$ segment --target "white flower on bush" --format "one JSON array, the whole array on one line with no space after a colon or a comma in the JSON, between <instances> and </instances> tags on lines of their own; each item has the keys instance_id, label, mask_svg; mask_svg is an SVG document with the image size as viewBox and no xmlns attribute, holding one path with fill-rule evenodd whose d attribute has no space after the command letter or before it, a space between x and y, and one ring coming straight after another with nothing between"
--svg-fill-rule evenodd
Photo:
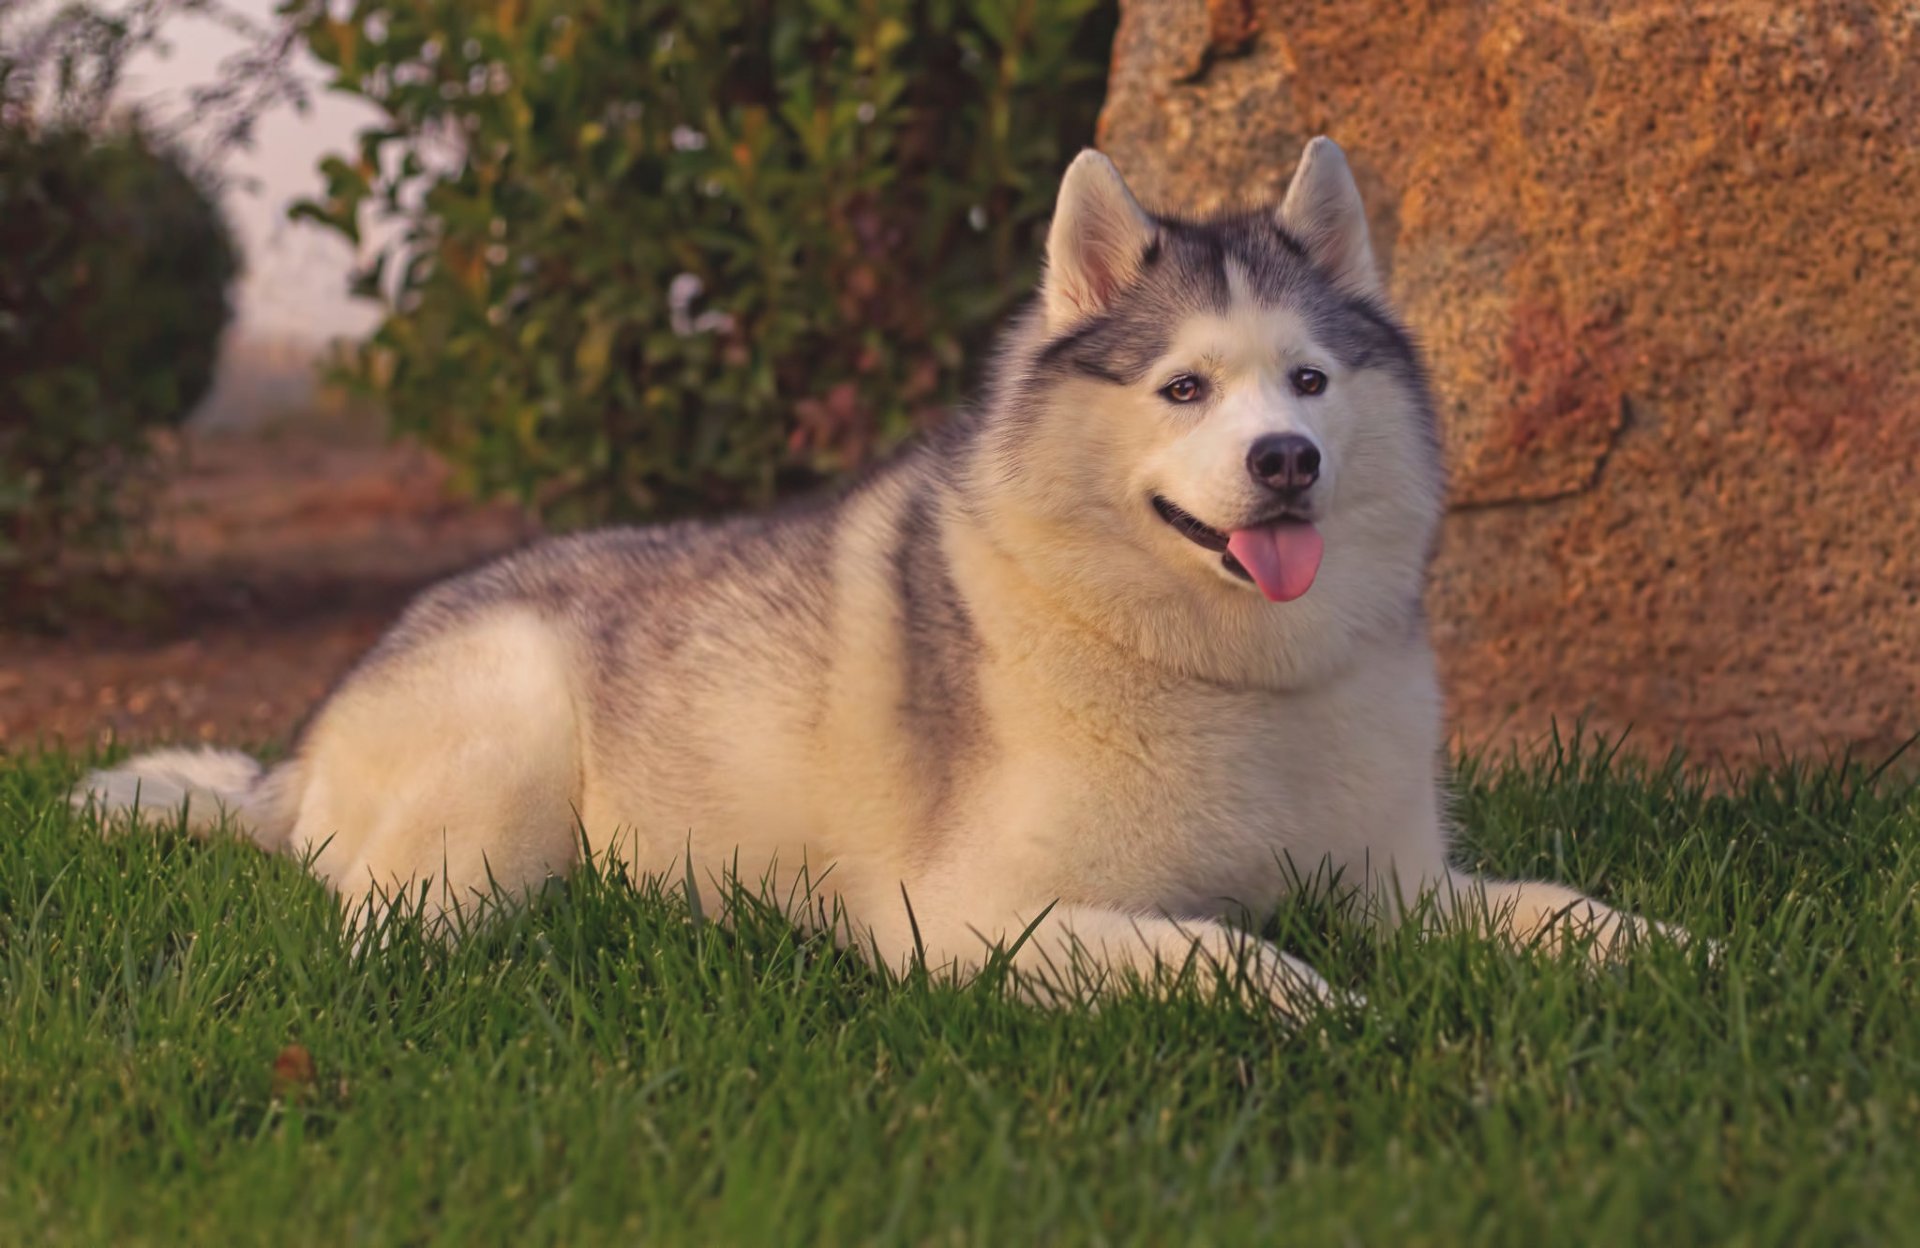
<instances>
[{"instance_id":1,"label":"white flower on bush","mask_svg":"<svg viewBox=\"0 0 1920 1248\"><path fill-rule=\"evenodd\" d=\"M730 314L716 310L709 310L695 315L692 311L693 305L704 292L704 283L700 277L690 272L682 272L674 277L669 285L668 302L670 324L673 334L683 338L711 332L726 333L734 327L734 321Z\"/></svg>"}]
</instances>

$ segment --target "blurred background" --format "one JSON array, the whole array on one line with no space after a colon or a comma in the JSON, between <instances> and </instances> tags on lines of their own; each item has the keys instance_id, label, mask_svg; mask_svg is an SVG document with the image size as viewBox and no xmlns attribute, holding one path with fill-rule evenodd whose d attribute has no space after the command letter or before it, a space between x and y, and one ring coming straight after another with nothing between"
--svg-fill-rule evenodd
<instances>
[{"instance_id":1,"label":"blurred background","mask_svg":"<svg viewBox=\"0 0 1920 1248\"><path fill-rule=\"evenodd\" d=\"M1920 725L1920 524L1912 482L1920 420L1920 13L1892 0L1794 6L1689 6L1648 2L1338 4L1296 0L572 0L131 0L0 0L0 749L109 740L279 741L418 587L547 530L756 507L826 485L940 419L969 393L997 325L1030 289L1058 174L1080 146L1101 145L1151 205L1196 210L1276 196L1307 138L1333 134L1356 166L1394 295L1430 352L1445 422L1453 499L1430 604L1461 745L1530 748L1575 725L1731 766L1771 753L1892 756Z\"/></svg>"}]
</instances>

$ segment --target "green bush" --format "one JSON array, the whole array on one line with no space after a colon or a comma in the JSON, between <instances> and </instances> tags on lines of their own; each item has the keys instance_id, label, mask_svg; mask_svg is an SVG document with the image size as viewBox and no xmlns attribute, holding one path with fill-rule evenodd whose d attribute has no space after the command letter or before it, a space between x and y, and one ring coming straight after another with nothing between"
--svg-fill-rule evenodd
<instances>
[{"instance_id":1,"label":"green bush","mask_svg":"<svg viewBox=\"0 0 1920 1248\"><path fill-rule=\"evenodd\" d=\"M76 547L99 548L117 540L127 517L129 483L146 456L152 430L184 420L211 384L220 336L230 316L227 290L239 266L235 245L216 204L174 153L134 127L98 137L79 129L0 125L0 580L12 580Z\"/></svg>"},{"instance_id":2,"label":"green bush","mask_svg":"<svg viewBox=\"0 0 1920 1248\"><path fill-rule=\"evenodd\" d=\"M1095 0L557 0L360 0L343 21L317 0L304 0L292 15L341 88L371 100L385 115L351 155L325 161L326 194L296 209L355 239L379 215L405 223L358 280L361 292L387 300L384 325L346 360L346 374L385 404L399 426L447 452L475 489L519 495L560 524L747 506L845 471L939 414L957 397L994 324L1031 284L1039 230L1066 160L1093 136L1114 17Z\"/></svg>"}]
</instances>

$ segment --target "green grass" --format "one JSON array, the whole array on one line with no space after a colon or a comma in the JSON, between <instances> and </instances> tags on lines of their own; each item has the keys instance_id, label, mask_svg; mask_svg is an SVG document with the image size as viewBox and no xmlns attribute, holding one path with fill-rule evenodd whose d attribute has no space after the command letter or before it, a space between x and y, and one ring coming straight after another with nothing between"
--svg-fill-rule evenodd
<instances>
[{"instance_id":1,"label":"green grass","mask_svg":"<svg viewBox=\"0 0 1920 1248\"><path fill-rule=\"evenodd\" d=\"M691 921L672 899L588 875L450 951L410 931L359 953L341 938L331 901L291 863L167 834L104 841L63 803L82 760L56 756L0 760L0 1243L819 1243L1840 1243L1920 1240L1920 790L1839 767L1783 767L1713 794L1677 767L1651 768L1585 749L1536 766L1466 766L1462 779L1463 859L1490 872L1558 878L1724 941L1721 961L1662 944L1605 973L1460 937L1373 941L1308 903L1277 916L1282 942L1370 1003L1298 1030L1234 1004L1123 998L1095 1012L1038 1013L991 991L884 979L847 954L753 918L732 931ZM296 1043L311 1053L316 1077L275 1080L275 1059Z\"/></svg>"}]
</instances>

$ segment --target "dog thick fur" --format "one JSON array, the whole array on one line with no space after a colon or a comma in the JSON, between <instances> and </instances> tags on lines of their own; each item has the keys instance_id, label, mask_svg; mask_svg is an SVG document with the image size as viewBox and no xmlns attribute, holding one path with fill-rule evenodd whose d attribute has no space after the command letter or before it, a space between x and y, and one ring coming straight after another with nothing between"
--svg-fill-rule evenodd
<instances>
[{"instance_id":1,"label":"dog thick fur","mask_svg":"<svg viewBox=\"0 0 1920 1248\"><path fill-rule=\"evenodd\" d=\"M1235 967L1283 1008L1325 991L1312 970L1231 924L1269 911L1299 879L1327 873L1354 887L1381 922L1472 908L1496 934L1524 942L1584 929L1601 949L1648 926L1559 885L1472 879L1449 866L1441 702L1421 599L1444 496L1439 443L1421 358L1384 301L1359 194L1339 148L1315 139L1279 208L1185 221L1144 212L1107 158L1083 153L1061 187L1039 299L1010 332L979 409L831 501L722 523L611 530L547 542L426 592L313 716L288 760L265 772L238 754L161 752L91 777L77 798L106 808L187 806L197 828L229 820L267 850L305 856L344 900L421 889L441 908L537 885L591 853L708 891L726 874L832 897L863 946L899 965L916 955L964 975L1002 946L1039 996L1193 965Z\"/></svg>"}]
</instances>

